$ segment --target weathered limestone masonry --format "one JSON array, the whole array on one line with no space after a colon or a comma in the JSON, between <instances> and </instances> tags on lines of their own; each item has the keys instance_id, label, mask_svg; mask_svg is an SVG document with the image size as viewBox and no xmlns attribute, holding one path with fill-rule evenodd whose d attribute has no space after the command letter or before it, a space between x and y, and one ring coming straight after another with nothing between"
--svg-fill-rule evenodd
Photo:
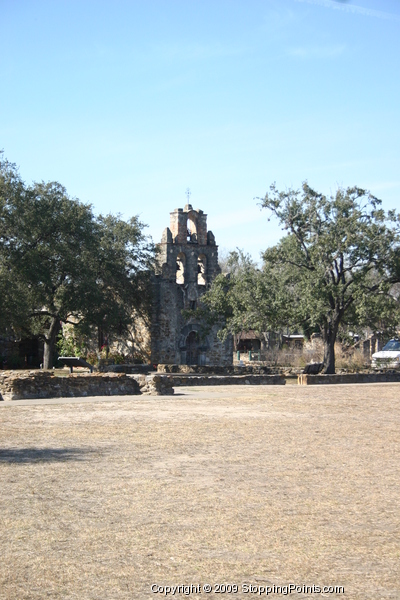
<instances>
[{"instance_id":1,"label":"weathered limestone masonry","mask_svg":"<svg viewBox=\"0 0 400 600\"><path fill-rule=\"evenodd\" d=\"M353 373L329 375L322 374L318 375L314 375L302 374L298 376L298 385L304 385L336 384L349 384L356 383L354 384L367 383L389 383L400 382L400 372L388 372L386 373Z\"/></svg>"},{"instance_id":2,"label":"weathered limestone masonry","mask_svg":"<svg viewBox=\"0 0 400 600\"><path fill-rule=\"evenodd\" d=\"M263 365L249 365L249 364L242 366L233 365L229 366L223 366L179 365L174 365L158 364L157 369L158 373L182 374L215 375L271 375L282 374L278 368L273 368Z\"/></svg>"},{"instance_id":3,"label":"weathered limestone masonry","mask_svg":"<svg viewBox=\"0 0 400 600\"><path fill-rule=\"evenodd\" d=\"M124 374L73 374L62 377L55 376L52 372L44 371L5 371L0 374L0 400L16 400L23 399L98 396L131 395L145 394L152 395L170 395L174 393L172 380L167 376L157 375L151 376L141 375L131 376Z\"/></svg>"},{"instance_id":4,"label":"weathered limestone masonry","mask_svg":"<svg viewBox=\"0 0 400 600\"><path fill-rule=\"evenodd\" d=\"M184 386L207 386L230 385L285 385L286 381L284 375L201 375L193 375L175 374L170 376L173 381L173 387Z\"/></svg>"},{"instance_id":5,"label":"weathered limestone masonry","mask_svg":"<svg viewBox=\"0 0 400 600\"><path fill-rule=\"evenodd\" d=\"M231 337L223 343L217 338L217 326L206 335L202 335L201 324L195 319L185 319L182 314L182 309L195 309L205 291L209 288L212 281L220 272L218 261L218 250L213 233L207 230L207 215L198 209L194 210L188 203L184 209L178 207L170 215L170 227L164 230L160 246L160 259L154 282L154 307L151 332L151 363L156 364L163 363L167 364L232 365L233 344Z\"/></svg>"}]
</instances>

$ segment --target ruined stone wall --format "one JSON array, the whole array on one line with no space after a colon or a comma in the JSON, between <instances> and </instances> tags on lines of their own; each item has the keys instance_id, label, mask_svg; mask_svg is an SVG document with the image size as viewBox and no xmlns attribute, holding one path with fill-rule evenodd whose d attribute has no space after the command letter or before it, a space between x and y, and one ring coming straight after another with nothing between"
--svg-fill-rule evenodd
<instances>
[{"instance_id":1,"label":"ruined stone wall","mask_svg":"<svg viewBox=\"0 0 400 600\"><path fill-rule=\"evenodd\" d=\"M72 374L65 376L57 376L47 371L5 371L0 374L0 400L10 400L48 398L55 398L132 395L144 394L159 395L173 395L173 382L169 376L156 374L152 376L140 375L129 375L117 373L101 374Z\"/></svg>"},{"instance_id":2,"label":"ruined stone wall","mask_svg":"<svg viewBox=\"0 0 400 600\"><path fill-rule=\"evenodd\" d=\"M381 383L389 383L400 382L400 372L385 372L383 373L355 373L333 374L332 375L326 374L313 375L301 374L298 377L298 385L342 384Z\"/></svg>"},{"instance_id":3,"label":"ruined stone wall","mask_svg":"<svg viewBox=\"0 0 400 600\"><path fill-rule=\"evenodd\" d=\"M272 368L263 364L250 364L242 366L232 365L226 366L212 365L194 365L162 364L158 364L157 369L157 373L162 373L179 374L177 373L188 374L217 375L262 375L282 374L285 370L277 368Z\"/></svg>"},{"instance_id":4,"label":"ruined stone wall","mask_svg":"<svg viewBox=\"0 0 400 600\"><path fill-rule=\"evenodd\" d=\"M286 381L284 375L193 375L175 374L169 376L173 381L173 387L186 386L208 386L231 385L285 385Z\"/></svg>"}]
</instances>

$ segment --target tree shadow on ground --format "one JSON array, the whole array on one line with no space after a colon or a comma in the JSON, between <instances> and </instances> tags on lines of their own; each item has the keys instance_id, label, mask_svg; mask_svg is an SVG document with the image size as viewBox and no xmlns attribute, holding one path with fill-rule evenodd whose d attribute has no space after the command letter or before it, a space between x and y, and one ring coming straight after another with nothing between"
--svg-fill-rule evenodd
<instances>
[{"instance_id":1,"label":"tree shadow on ground","mask_svg":"<svg viewBox=\"0 0 400 600\"><path fill-rule=\"evenodd\" d=\"M0 463L29 463L52 462L80 461L88 459L90 454L92 454L96 451L85 448L33 448L18 448L0 449Z\"/></svg>"}]
</instances>

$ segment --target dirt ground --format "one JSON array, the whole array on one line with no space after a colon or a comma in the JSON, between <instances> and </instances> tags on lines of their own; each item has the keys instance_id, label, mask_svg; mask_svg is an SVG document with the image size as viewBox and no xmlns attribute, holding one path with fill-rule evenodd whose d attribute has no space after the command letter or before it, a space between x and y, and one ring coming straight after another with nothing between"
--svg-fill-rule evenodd
<instances>
[{"instance_id":1,"label":"dirt ground","mask_svg":"<svg viewBox=\"0 0 400 600\"><path fill-rule=\"evenodd\" d=\"M0 598L10 600L41 599L120 600L165 598L165 585L172 588L167 597L212 598L264 598L263 587L292 585L343 586L345 594L293 591L288 598L400 599L399 413L400 384L304 386L241 386L206 388L179 388L175 397L131 397L0 403ZM202 585L237 584L222 594L215 587L208 595ZM193 584L193 588L173 592L173 586ZM267 597L283 597L283 593L269 593Z\"/></svg>"}]
</instances>

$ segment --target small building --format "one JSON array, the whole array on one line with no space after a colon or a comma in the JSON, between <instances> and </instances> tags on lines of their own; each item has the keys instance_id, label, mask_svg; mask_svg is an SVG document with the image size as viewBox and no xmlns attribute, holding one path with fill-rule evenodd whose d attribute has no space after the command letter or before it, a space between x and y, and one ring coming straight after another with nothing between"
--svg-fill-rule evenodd
<instances>
[{"instance_id":1,"label":"small building","mask_svg":"<svg viewBox=\"0 0 400 600\"><path fill-rule=\"evenodd\" d=\"M291 349L293 349L302 350L304 345L305 336L301 334L289 334L285 335L282 335L282 345L284 345Z\"/></svg>"},{"instance_id":2,"label":"small building","mask_svg":"<svg viewBox=\"0 0 400 600\"><path fill-rule=\"evenodd\" d=\"M178 208L170 213L170 226L164 230L159 248L159 265L154 276L154 298L151 331L151 363L156 364L221 365L231 365L233 360L233 347L232 336L223 342L217 337L218 327L215 326L208 332L197 317L183 315L183 311L195 310L201 302L201 297L209 288L213 279L221 272L218 262L218 250L213 233L207 230L207 216L201 209L194 209L190 203L183 208Z\"/></svg>"},{"instance_id":3,"label":"small building","mask_svg":"<svg viewBox=\"0 0 400 600\"><path fill-rule=\"evenodd\" d=\"M262 341L259 335L255 331L252 330L248 331L243 331L235 336L235 345L234 350L241 353L254 352L260 352L262 345Z\"/></svg>"},{"instance_id":4,"label":"small building","mask_svg":"<svg viewBox=\"0 0 400 600\"><path fill-rule=\"evenodd\" d=\"M250 330L248 331L243 331L235 336L235 343L234 350L243 353L252 352L259 353L263 353L267 351L274 350L281 348L302 350L304 345L304 335L300 334L282 334L281 332L271 331L259 333L254 330Z\"/></svg>"}]
</instances>

